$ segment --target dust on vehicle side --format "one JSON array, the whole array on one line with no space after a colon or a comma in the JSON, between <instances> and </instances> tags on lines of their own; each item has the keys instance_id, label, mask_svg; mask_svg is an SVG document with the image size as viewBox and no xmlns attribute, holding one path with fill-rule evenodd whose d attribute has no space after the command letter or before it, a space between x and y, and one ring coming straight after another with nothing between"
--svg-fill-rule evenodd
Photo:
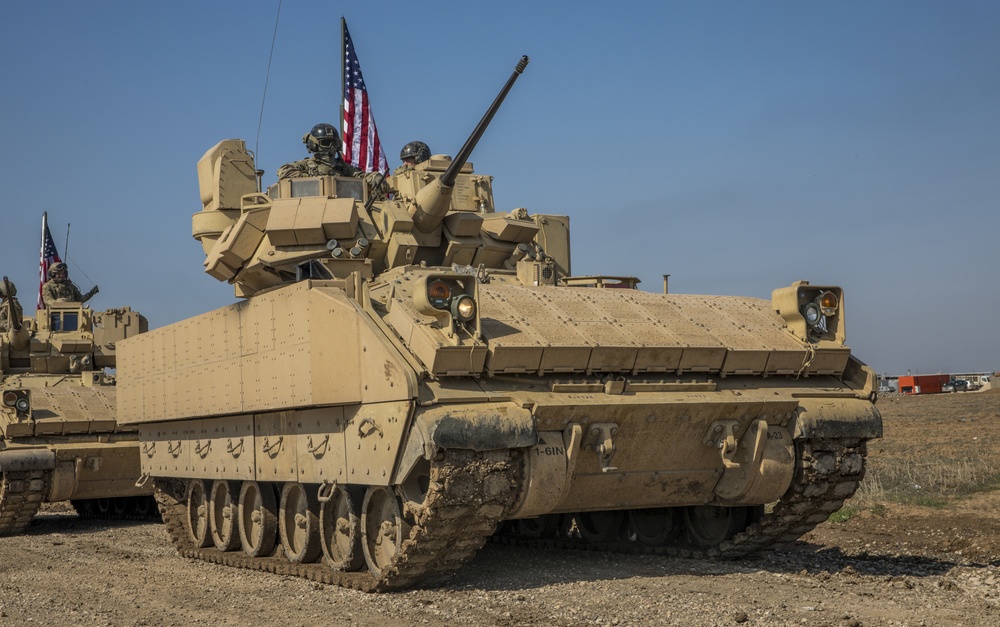
<instances>
[{"instance_id":1,"label":"dust on vehicle side","mask_svg":"<svg viewBox=\"0 0 1000 627\"><path fill-rule=\"evenodd\" d=\"M193 215L193 235L204 245L206 273L233 286L243 301L124 341L120 348L119 421L139 426L144 472L154 476L168 532L181 555L219 563L301 576L371 591L441 582L463 566L488 539L708 557L740 556L798 538L837 510L863 478L867 440L881 436L875 374L845 346L843 290L801 281L774 291L771 299L642 293L628 277L572 277L568 216L495 211L491 176L476 173L467 159L526 62L525 57L455 159L438 155L388 179L391 195L370 189L359 179L320 177L282 180L259 192L253 158L241 140L223 140L197 164L203 210Z\"/></svg>"},{"instance_id":2,"label":"dust on vehicle side","mask_svg":"<svg viewBox=\"0 0 1000 627\"><path fill-rule=\"evenodd\" d=\"M0 337L0 376L3 400L0 404L0 535L23 533L43 502L70 500L81 515L107 517L144 517L156 515L151 483L139 488L134 484L141 477L137 429L116 424L115 378L104 370L116 367L115 342L147 330L146 318L126 307L97 312L78 302L54 302L37 311L33 318L24 319L9 286L2 304L5 324Z\"/></svg>"}]
</instances>

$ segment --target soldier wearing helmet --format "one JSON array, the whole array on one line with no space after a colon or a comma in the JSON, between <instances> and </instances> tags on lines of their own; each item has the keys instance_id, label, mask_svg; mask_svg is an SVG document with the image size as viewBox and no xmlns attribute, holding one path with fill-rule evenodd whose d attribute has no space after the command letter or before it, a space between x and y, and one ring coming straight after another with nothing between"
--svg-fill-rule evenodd
<instances>
[{"instance_id":1,"label":"soldier wearing helmet","mask_svg":"<svg viewBox=\"0 0 1000 627\"><path fill-rule=\"evenodd\" d=\"M398 174L402 172L413 168L417 164L426 161L430 158L431 154L430 150L427 144L421 141L411 141L401 149L400 158L403 164L395 170L394 174Z\"/></svg>"},{"instance_id":2,"label":"soldier wearing helmet","mask_svg":"<svg viewBox=\"0 0 1000 627\"><path fill-rule=\"evenodd\" d=\"M363 176L363 172L351 165L344 162L339 154L342 147L341 139L336 129L330 124L322 123L314 126L309 133L303 136L303 140L311 155L305 159L285 164L278 169L277 173L278 179L318 176L347 176L358 177Z\"/></svg>"},{"instance_id":3,"label":"soldier wearing helmet","mask_svg":"<svg viewBox=\"0 0 1000 627\"><path fill-rule=\"evenodd\" d=\"M42 287L42 299L44 303L48 303L60 301L65 302L85 302L99 291L98 285L93 287L88 293L82 294L77 286L68 279L68 269L65 263L58 262L49 267L48 273L49 279Z\"/></svg>"}]
</instances>

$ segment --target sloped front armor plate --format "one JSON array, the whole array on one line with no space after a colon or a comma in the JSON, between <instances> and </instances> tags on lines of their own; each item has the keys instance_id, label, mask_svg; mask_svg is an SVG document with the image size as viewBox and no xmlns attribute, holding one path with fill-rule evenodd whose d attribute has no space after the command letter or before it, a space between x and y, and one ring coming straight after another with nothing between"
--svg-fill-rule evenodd
<instances>
[{"instance_id":1,"label":"sloped front armor plate","mask_svg":"<svg viewBox=\"0 0 1000 627\"><path fill-rule=\"evenodd\" d=\"M482 330L488 345L486 368L490 374L510 373L629 372L699 372L738 375L808 374L817 352L790 335L768 301L750 298L683 295L662 295L630 290L611 290L588 288L542 288L511 285L482 285L480 291ZM835 375L843 372L849 353L846 349L830 354L837 363Z\"/></svg>"}]
</instances>

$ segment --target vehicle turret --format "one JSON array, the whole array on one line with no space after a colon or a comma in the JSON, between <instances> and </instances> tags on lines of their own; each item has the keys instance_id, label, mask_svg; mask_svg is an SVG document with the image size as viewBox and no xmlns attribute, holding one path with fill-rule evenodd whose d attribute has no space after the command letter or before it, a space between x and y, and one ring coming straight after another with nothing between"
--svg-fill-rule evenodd
<instances>
[{"instance_id":1,"label":"vehicle turret","mask_svg":"<svg viewBox=\"0 0 1000 627\"><path fill-rule=\"evenodd\" d=\"M116 367L115 342L148 330L148 323L145 317L127 307L95 311L80 302L56 302L36 311L36 316L16 325L12 324L2 342L2 370L5 375L20 374L43 374L60 375L94 371L103 376L103 369Z\"/></svg>"},{"instance_id":2,"label":"vehicle turret","mask_svg":"<svg viewBox=\"0 0 1000 627\"><path fill-rule=\"evenodd\" d=\"M242 140L224 140L208 151L198 165L204 210L193 215L193 236L201 241L206 254L205 268L212 277L235 284L237 296L249 296L259 291L306 278L346 278L356 273L367 280L390 269L408 265L465 266L513 270L519 261L546 261L554 267L549 273L555 281L555 268L569 272L567 219L553 220L544 239L555 250L566 250L562 260L551 258L534 239L549 223L540 216L530 217L524 208L502 214L494 212L491 177L475 174L469 158L504 99L529 62L525 55L454 159L439 154L409 169L400 169L382 185L371 186L359 178L327 176L278 180L264 193L256 189L254 160Z\"/></svg>"}]
</instances>

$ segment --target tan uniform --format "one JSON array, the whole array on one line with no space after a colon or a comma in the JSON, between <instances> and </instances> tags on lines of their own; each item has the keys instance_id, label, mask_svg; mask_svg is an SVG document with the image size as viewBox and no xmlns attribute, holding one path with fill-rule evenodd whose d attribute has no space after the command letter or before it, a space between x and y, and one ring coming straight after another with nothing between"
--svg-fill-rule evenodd
<instances>
[{"instance_id":1,"label":"tan uniform","mask_svg":"<svg viewBox=\"0 0 1000 627\"><path fill-rule=\"evenodd\" d=\"M0 305L0 332L5 332L9 330L9 320L8 307L5 301L4 305Z\"/></svg>"},{"instance_id":2,"label":"tan uniform","mask_svg":"<svg viewBox=\"0 0 1000 627\"><path fill-rule=\"evenodd\" d=\"M82 294L75 284L70 281L58 282L50 279L43 286L42 293L43 302L47 303L59 301L70 302L83 302L84 298Z\"/></svg>"},{"instance_id":3,"label":"tan uniform","mask_svg":"<svg viewBox=\"0 0 1000 627\"><path fill-rule=\"evenodd\" d=\"M324 158L313 156L308 158L283 165L277 170L278 179L320 176L343 176L360 177L365 173L337 157L331 160Z\"/></svg>"},{"instance_id":4,"label":"tan uniform","mask_svg":"<svg viewBox=\"0 0 1000 627\"><path fill-rule=\"evenodd\" d=\"M0 285L0 296L3 296L2 304L0 304L0 332L7 332L10 328L10 310L13 306L16 318L21 318L23 314L21 306L16 297L12 297L8 298L3 294L2 285Z\"/></svg>"}]
</instances>

